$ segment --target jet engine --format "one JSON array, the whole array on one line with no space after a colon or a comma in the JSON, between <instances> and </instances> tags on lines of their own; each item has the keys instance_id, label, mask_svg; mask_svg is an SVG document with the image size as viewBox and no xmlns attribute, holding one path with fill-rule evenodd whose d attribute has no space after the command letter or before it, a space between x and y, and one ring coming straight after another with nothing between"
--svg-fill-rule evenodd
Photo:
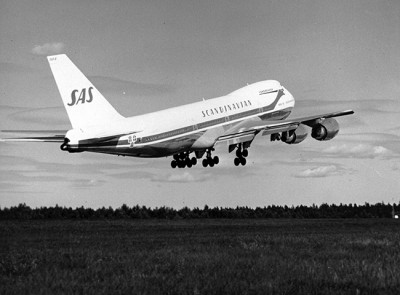
<instances>
[{"instance_id":1,"label":"jet engine","mask_svg":"<svg viewBox=\"0 0 400 295\"><path fill-rule=\"evenodd\" d=\"M320 141L324 141L329 140L333 138L338 134L339 130L339 126L338 122L334 119L333 118L329 118L322 121L323 122L317 124L312 127L312 131L311 136L315 139Z\"/></svg>"},{"instance_id":2,"label":"jet engine","mask_svg":"<svg viewBox=\"0 0 400 295\"><path fill-rule=\"evenodd\" d=\"M281 137L281 141L282 141L288 144L297 144L301 142L307 137L308 133L307 129L304 125L300 124L297 129L284 132L283 131Z\"/></svg>"}]
</instances>

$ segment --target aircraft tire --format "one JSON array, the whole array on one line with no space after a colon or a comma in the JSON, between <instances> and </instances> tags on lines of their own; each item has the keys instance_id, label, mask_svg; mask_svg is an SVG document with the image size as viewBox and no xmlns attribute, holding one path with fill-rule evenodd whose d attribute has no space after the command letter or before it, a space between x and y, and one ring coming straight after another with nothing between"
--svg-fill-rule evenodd
<instances>
[{"instance_id":1,"label":"aircraft tire","mask_svg":"<svg viewBox=\"0 0 400 295\"><path fill-rule=\"evenodd\" d=\"M245 158L241 158L239 159L241 164L244 166L245 166L247 161L246 160Z\"/></svg>"},{"instance_id":2,"label":"aircraft tire","mask_svg":"<svg viewBox=\"0 0 400 295\"><path fill-rule=\"evenodd\" d=\"M242 156L241 150L239 149L237 149L236 152L236 156L239 158L243 157Z\"/></svg>"},{"instance_id":3,"label":"aircraft tire","mask_svg":"<svg viewBox=\"0 0 400 295\"><path fill-rule=\"evenodd\" d=\"M203 167L207 167L208 166L208 162L207 159L203 159L202 163Z\"/></svg>"},{"instance_id":4,"label":"aircraft tire","mask_svg":"<svg viewBox=\"0 0 400 295\"><path fill-rule=\"evenodd\" d=\"M197 163L197 159L194 157L192 157L191 160L192 165L196 165Z\"/></svg>"},{"instance_id":5,"label":"aircraft tire","mask_svg":"<svg viewBox=\"0 0 400 295\"><path fill-rule=\"evenodd\" d=\"M214 162L211 160L212 161L208 161L210 162L208 163L210 167L213 167L214 166Z\"/></svg>"},{"instance_id":6,"label":"aircraft tire","mask_svg":"<svg viewBox=\"0 0 400 295\"><path fill-rule=\"evenodd\" d=\"M243 157L248 157L248 156L249 153L247 149L244 149L242 153Z\"/></svg>"},{"instance_id":7,"label":"aircraft tire","mask_svg":"<svg viewBox=\"0 0 400 295\"><path fill-rule=\"evenodd\" d=\"M178 163L174 160L172 161L171 162L171 167L175 169L177 167Z\"/></svg>"},{"instance_id":8,"label":"aircraft tire","mask_svg":"<svg viewBox=\"0 0 400 295\"><path fill-rule=\"evenodd\" d=\"M239 166L240 162L240 159L239 158L235 158L234 161L235 166Z\"/></svg>"},{"instance_id":9,"label":"aircraft tire","mask_svg":"<svg viewBox=\"0 0 400 295\"><path fill-rule=\"evenodd\" d=\"M219 157L217 156L216 155L213 159L213 161L216 165L219 164Z\"/></svg>"}]
</instances>

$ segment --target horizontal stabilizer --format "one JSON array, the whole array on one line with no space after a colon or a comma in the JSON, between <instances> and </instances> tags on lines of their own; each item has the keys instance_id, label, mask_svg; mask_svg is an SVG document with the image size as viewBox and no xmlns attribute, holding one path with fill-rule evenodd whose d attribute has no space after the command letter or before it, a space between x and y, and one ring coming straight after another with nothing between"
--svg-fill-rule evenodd
<instances>
[{"instance_id":1,"label":"horizontal stabilizer","mask_svg":"<svg viewBox=\"0 0 400 295\"><path fill-rule=\"evenodd\" d=\"M2 130L1 133L13 134L10 136L0 137L0 141L7 142L60 142L64 142L66 130Z\"/></svg>"}]
</instances>

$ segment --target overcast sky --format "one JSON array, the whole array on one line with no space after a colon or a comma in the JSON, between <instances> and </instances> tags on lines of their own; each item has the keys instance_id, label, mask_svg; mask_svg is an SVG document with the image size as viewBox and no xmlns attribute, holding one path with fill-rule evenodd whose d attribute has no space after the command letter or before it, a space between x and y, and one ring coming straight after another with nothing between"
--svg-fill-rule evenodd
<instances>
[{"instance_id":1,"label":"overcast sky","mask_svg":"<svg viewBox=\"0 0 400 295\"><path fill-rule=\"evenodd\" d=\"M296 109L291 116L354 109L355 115L337 119L341 127L338 137L330 141L319 142L310 138L298 145L288 145L259 136L251 145L247 167L233 166L234 155L228 153L226 144L218 146L215 153L222 162L214 168L170 169L170 158L145 159L86 153L70 154L60 151L59 144L31 143L0 143L0 207L7 207L24 202L33 207L60 205L93 207L131 205L183 207L221 206L226 207L335 203L400 202L400 2L396 0L291 1L227 1L164 0L156 1L89 1L22 0L18 1L2 1L0 5L0 129L71 129L70 125L45 56L65 52L122 115L131 116L223 95L250 83L268 79L278 79L296 98Z\"/></svg>"}]
</instances>

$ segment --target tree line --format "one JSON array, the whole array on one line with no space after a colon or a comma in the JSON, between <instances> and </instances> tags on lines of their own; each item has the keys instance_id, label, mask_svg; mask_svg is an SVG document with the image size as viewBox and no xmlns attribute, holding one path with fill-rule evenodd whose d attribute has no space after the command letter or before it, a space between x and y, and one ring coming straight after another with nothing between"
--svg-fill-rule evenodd
<instances>
[{"instance_id":1,"label":"tree line","mask_svg":"<svg viewBox=\"0 0 400 295\"><path fill-rule=\"evenodd\" d=\"M96 209L81 207L76 208L55 206L56 207L49 207L31 208L24 203L10 208L0 208L0 220L19 220L54 219L203 219L212 218L217 219L221 218L236 219L279 218L298 218L302 219L331 218L389 218L394 217L395 213L400 210L400 204L386 204L382 202L374 204L365 203L364 205L351 204L329 205L325 203L319 206L313 204L312 206L278 206L272 205L265 207L255 207L257 208L243 207L229 208L217 207L211 208L206 205L202 209L197 207L192 209L185 207L181 209L176 209L164 206L153 208L138 205L130 207L125 204L118 208L104 207Z\"/></svg>"}]
</instances>

